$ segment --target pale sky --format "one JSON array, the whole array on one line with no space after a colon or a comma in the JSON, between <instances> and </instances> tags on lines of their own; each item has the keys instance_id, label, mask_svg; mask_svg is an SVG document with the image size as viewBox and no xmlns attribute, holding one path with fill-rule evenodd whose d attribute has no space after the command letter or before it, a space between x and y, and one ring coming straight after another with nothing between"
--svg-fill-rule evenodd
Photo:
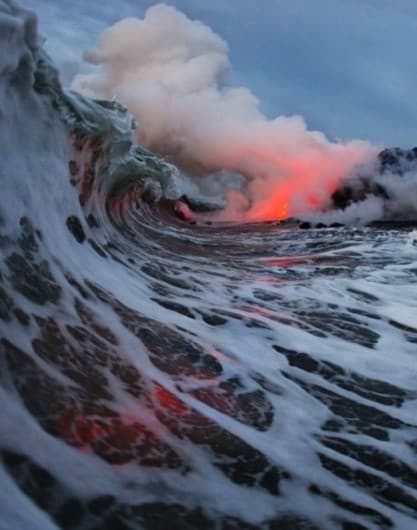
<instances>
[{"instance_id":1,"label":"pale sky","mask_svg":"<svg viewBox=\"0 0 417 530\"><path fill-rule=\"evenodd\" d=\"M302 114L310 128L322 130L332 139L362 138L386 145L412 146L417 144L417 0L173 0L168 3L185 12L189 17L201 20L228 42L233 69L229 80L230 84L249 87L260 99L262 109L268 116ZM39 15L41 31L47 39L46 48L62 70L64 80L68 82L73 74L82 69L82 51L94 45L100 32L116 20L128 16L142 16L147 7L156 3L148 0L118 0L111 3L98 0L20 0L22 4L35 9Z\"/></svg>"}]
</instances>

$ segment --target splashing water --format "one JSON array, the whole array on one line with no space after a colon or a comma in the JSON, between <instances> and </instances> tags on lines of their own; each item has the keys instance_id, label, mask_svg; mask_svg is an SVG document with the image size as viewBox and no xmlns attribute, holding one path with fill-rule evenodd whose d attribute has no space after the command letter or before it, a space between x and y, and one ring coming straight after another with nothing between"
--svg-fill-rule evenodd
<instances>
[{"instance_id":1,"label":"splashing water","mask_svg":"<svg viewBox=\"0 0 417 530\"><path fill-rule=\"evenodd\" d=\"M349 530L406 530L414 528L417 515L416 325L417 298L415 233L406 228L391 230L363 227L306 231L264 223L225 225L181 222L174 214L188 181L171 163L132 143L132 118L118 102L93 101L62 89L55 69L41 47L35 15L17 6L13 0L0 0L0 115L0 469L0 530L127 530ZM236 190L242 200L254 200L244 211L257 218L283 216L297 207L292 195L302 187L305 201L319 201L335 187L334 163L343 173L362 149L329 143L321 135L307 132L299 118L278 118L274 126L259 119L256 128L238 130L243 143L233 144L214 127L212 136L202 133L200 148L206 148L189 159L192 138L185 136L177 155L187 166L230 167L248 176L247 190ZM165 26L182 21L179 31L206 51L208 42L216 41L221 61L224 45L204 26L192 23L171 9L159 7L149 13ZM155 69L170 50L147 32L148 50L155 50ZM263 182L282 185L271 201L256 188ZM189 53L176 36L171 40L172 56ZM228 93L215 89L213 99L224 103ZM317 177L325 184L325 193L309 183ZM109 62L127 72L121 56ZM212 60L199 58L203 76ZM129 31L116 42L132 45ZM219 163L209 156L211 147L218 149ZM138 136L147 131L143 115ZM211 181L223 183L223 175L216 174Z\"/></svg>"}]
</instances>

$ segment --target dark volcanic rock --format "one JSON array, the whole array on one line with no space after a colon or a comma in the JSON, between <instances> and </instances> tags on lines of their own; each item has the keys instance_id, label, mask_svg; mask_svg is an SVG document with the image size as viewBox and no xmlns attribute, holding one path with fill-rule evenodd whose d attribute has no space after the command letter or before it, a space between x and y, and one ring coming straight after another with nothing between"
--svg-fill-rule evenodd
<instances>
[{"instance_id":1,"label":"dark volcanic rock","mask_svg":"<svg viewBox=\"0 0 417 530\"><path fill-rule=\"evenodd\" d=\"M399 148L392 148L386 149L379 153L378 158L380 173L391 172L402 175L406 171L417 168L417 147L408 150Z\"/></svg>"},{"instance_id":2,"label":"dark volcanic rock","mask_svg":"<svg viewBox=\"0 0 417 530\"><path fill-rule=\"evenodd\" d=\"M362 175L345 183L333 193L331 197L334 208L340 209L344 209L353 203L360 202L371 196L375 196L387 200L391 198L388 191L375 177L391 173L395 175L399 178L407 172L417 169L417 146L411 149L391 148L385 149L378 154L376 168L376 175Z\"/></svg>"},{"instance_id":3,"label":"dark volcanic rock","mask_svg":"<svg viewBox=\"0 0 417 530\"><path fill-rule=\"evenodd\" d=\"M83 243L85 239L85 234L82 226L80 221L79 220L76 216L70 216L69 218L68 216L66 223L67 227L74 237L79 243Z\"/></svg>"},{"instance_id":4,"label":"dark volcanic rock","mask_svg":"<svg viewBox=\"0 0 417 530\"><path fill-rule=\"evenodd\" d=\"M363 201L369 196L374 196L381 197L384 199L388 199L389 195L383 186L367 177L360 177L349 182L334 192L331 197L333 206L338 209L344 209L353 203Z\"/></svg>"},{"instance_id":5,"label":"dark volcanic rock","mask_svg":"<svg viewBox=\"0 0 417 530\"><path fill-rule=\"evenodd\" d=\"M195 222L195 217L192 211L188 205L187 204L187 203L181 200L177 200L174 204L174 211L177 217L182 220L186 222L191 222L189 223Z\"/></svg>"}]
</instances>

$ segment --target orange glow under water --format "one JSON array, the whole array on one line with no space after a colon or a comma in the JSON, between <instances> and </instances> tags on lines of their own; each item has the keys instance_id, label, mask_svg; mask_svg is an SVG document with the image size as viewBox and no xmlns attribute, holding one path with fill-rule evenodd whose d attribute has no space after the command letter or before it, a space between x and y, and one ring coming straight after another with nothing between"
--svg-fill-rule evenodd
<instances>
[{"instance_id":1,"label":"orange glow under water","mask_svg":"<svg viewBox=\"0 0 417 530\"><path fill-rule=\"evenodd\" d=\"M254 220L284 220L291 216L303 213L310 210L317 210L325 206L333 192L337 189L341 176L333 178L325 178L318 182L311 173L311 169L299 167L296 171L292 171L291 177L287 179L276 179L279 181L269 191L269 196L254 205L249 214L250 218Z\"/></svg>"},{"instance_id":2,"label":"orange glow under water","mask_svg":"<svg viewBox=\"0 0 417 530\"><path fill-rule=\"evenodd\" d=\"M155 387L153 394L159 404L165 409L172 412L177 415L182 415L186 414L188 410L186 405L179 399L173 394L166 389L162 387Z\"/></svg>"},{"instance_id":3,"label":"orange glow under water","mask_svg":"<svg viewBox=\"0 0 417 530\"><path fill-rule=\"evenodd\" d=\"M339 186L343 178L349 175L354 168L367 160L372 152L368 146L347 146L332 144L332 146L300 146L299 152L303 154L299 157L294 152L278 155L270 148L256 148L250 154L252 161L252 170L249 175L250 183L248 188L251 198L252 206L245 217L250 221L283 220L289 217L300 215L307 212L322 209L330 203L330 197Z\"/></svg>"}]
</instances>

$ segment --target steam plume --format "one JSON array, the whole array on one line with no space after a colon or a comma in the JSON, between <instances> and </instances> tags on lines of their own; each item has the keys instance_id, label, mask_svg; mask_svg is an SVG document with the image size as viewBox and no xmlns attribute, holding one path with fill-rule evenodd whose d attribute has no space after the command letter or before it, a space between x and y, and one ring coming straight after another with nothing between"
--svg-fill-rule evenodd
<instances>
[{"instance_id":1,"label":"steam plume","mask_svg":"<svg viewBox=\"0 0 417 530\"><path fill-rule=\"evenodd\" d=\"M191 20L175 8L162 4L149 8L143 19L129 18L120 21L103 32L96 49L87 52L84 59L98 67L92 74L75 77L73 88L89 96L110 99L115 98L126 106L137 118L139 125L137 136L138 143L167 156L190 174L207 174L222 170L240 173L246 177L246 184L243 190L228 193L229 207L226 211L229 217L244 217L251 220L276 219L298 214L310 208L324 205L342 177L350 173L353 167L372 159L376 152L375 148L364 142L331 143L322 133L308 130L303 119L298 116L287 117L281 116L269 121L260 111L257 98L246 88L231 88L226 85L229 64L227 43L201 22Z\"/></svg>"}]
</instances>

